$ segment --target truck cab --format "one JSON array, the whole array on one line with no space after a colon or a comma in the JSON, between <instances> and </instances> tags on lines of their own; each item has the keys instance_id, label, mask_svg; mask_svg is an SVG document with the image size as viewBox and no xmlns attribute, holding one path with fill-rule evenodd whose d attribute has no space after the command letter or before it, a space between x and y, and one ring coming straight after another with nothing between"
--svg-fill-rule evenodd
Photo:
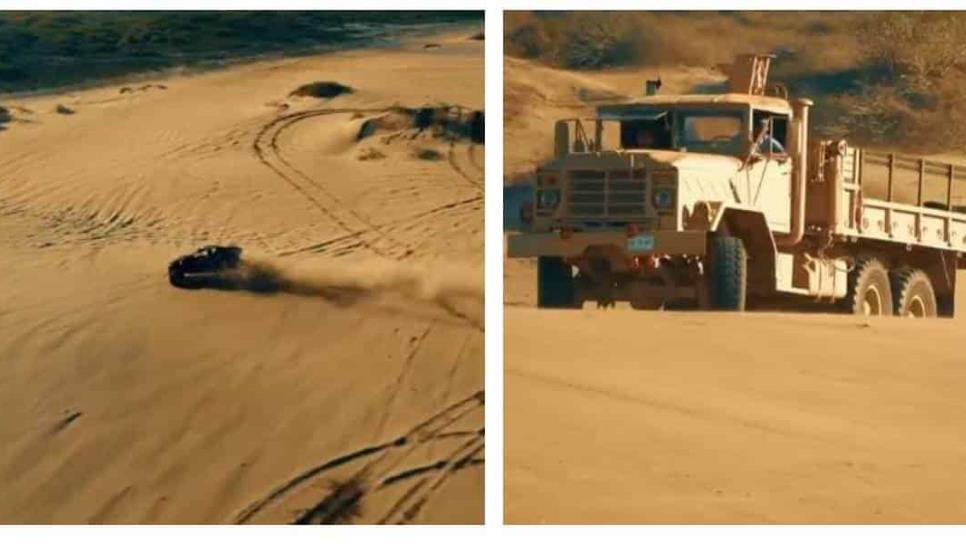
<instances>
[{"instance_id":1,"label":"truck cab","mask_svg":"<svg viewBox=\"0 0 966 544\"><path fill-rule=\"evenodd\" d=\"M538 297L548 305L578 305L588 299L606 306L624 299L636 307L662 306L672 301L693 300L704 306L743 307L748 291L766 293L776 289L776 239L798 235L795 221L803 214L793 208L792 188L802 185L796 166L804 161L808 101L789 102L784 96L766 96L760 70L771 58L749 55L743 83L733 81L727 93L711 95L655 95L598 107L592 119L563 119L555 124L554 157L537 168L531 208L524 215L530 231L509 238L509 256L541 258ZM715 290L709 285L714 249L724 243L736 255L718 258L719 267L728 259L746 259L749 252L762 254L762 266L753 270L750 278L729 278Z\"/></svg>"},{"instance_id":2,"label":"truck cab","mask_svg":"<svg viewBox=\"0 0 966 544\"><path fill-rule=\"evenodd\" d=\"M693 210L695 202L712 200L762 209L773 230L788 232L790 225L789 194L793 164L789 155L789 130L792 108L785 99L734 94L651 97L626 104L601 106L592 120L567 119L557 123L555 157L538 170L535 219L550 220L550 226L580 230L635 224L681 229L681 220ZM546 180L560 181L560 185L544 186Z\"/></svg>"}]
</instances>

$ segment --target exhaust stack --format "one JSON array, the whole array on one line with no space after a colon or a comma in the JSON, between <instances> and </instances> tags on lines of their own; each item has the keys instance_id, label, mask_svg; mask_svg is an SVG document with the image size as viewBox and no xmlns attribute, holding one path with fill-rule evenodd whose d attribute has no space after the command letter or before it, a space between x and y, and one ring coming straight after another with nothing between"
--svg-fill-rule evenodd
<instances>
[{"instance_id":1,"label":"exhaust stack","mask_svg":"<svg viewBox=\"0 0 966 544\"><path fill-rule=\"evenodd\" d=\"M792 102L792 118L791 145L793 166L790 219L790 232L786 235L776 235L775 240L778 247L787 248L800 243L804 235L805 217L805 207L807 172L808 132L808 113L813 101L806 99L798 99Z\"/></svg>"}]
</instances>

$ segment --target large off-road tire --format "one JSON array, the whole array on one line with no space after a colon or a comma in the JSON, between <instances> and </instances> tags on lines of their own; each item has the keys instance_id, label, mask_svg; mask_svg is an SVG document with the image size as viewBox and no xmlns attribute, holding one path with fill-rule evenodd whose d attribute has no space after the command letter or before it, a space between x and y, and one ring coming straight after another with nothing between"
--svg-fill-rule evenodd
<instances>
[{"instance_id":1,"label":"large off-road tire","mask_svg":"<svg viewBox=\"0 0 966 544\"><path fill-rule=\"evenodd\" d=\"M735 311L744 311L746 306L747 292L747 256L745 248L740 238L724 236L717 236L711 239L710 279L711 308L716 310Z\"/></svg>"},{"instance_id":2,"label":"large off-road tire","mask_svg":"<svg viewBox=\"0 0 966 544\"><path fill-rule=\"evenodd\" d=\"M938 317L938 304L934 289L928 276L920 269L904 268L891 272L893 301L895 301L895 312L897 316L922 318L929 317Z\"/></svg>"},{"instance_id":3,"label":"large off-road tire","mask_svg":"<svg viewBox=\"0 0 966 544\"><path fill-rule=\"evenodd\" d=\"M943 295L937 296L937 312L939 317L950 318L955 317L955 296L947 294L948 295Z\"/></svg>"},{"instance_id":4,"label":"large off-road tire","mask_svg":"<svg viewBox=\"0 0 966 544\"><path fill-rule=\"evenodd\" d=\"M571 265L565 262L561 257L538 257L537 286L537 307L542 308L576 308L576 283Z\"/></svg>"},{"instance_id":5,"label":"large off-road tire","mask_svg":"<svg viewBox=\"0 0 966 544\"><path fill-rule=\"evenodd\" d=\"M658 310L665 307L665 303L663 300L655 298L643 299L637 298L639 299L630 299L629 304L633 310Z\"/></svg>"},{"instance_id":6,"label":"large off-road tire","mask_svg":"<svg viewBox=\"0 0 966 544\"><path fill-rule=\"evenodd\" d=\"M888 270L877 258L859 259L855 266L848 276L848 284L847 293L843 303L845 310L855 315L876 316L882 316L893 315L893 299Z\"/></svg>"}]
</instances>

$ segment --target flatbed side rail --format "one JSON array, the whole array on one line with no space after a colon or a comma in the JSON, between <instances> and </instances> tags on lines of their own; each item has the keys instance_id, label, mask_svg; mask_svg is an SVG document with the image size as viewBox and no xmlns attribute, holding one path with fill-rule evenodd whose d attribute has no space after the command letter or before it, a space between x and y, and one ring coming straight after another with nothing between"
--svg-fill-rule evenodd
<instances>
[{"instance_id":1,"label":"flatbed side rail","mask_svg":"<svg viewBox=\"0 0 966 544\"><path fill-rule=\"evenodd\" d=\"M854 149L854 153L847 153L846 158L855 162L845 171L852 175L844 176L842 189L847 192L852 191L855 196L852 200L854 213L848 220L838 223L847 231L842 233L867 238L959 251L966 250L966 208L954 203L954 189L957 182L957 167L953 164L927 160L919 157Z\"/></svg>"}]
</instances>

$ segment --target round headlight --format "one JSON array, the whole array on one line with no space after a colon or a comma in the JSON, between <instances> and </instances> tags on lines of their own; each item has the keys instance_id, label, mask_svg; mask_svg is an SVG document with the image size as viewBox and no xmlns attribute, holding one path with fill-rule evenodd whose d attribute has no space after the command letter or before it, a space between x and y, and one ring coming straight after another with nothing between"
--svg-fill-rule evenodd
<instances>
[{"instance_id":1,"label":"round headlight","mask_svg":"<svg viewBox=\"0 0 966 544\"><path fill-rule=\"evenodd\" d=\"M546 189L541 191L538 198L538 203L540 208L548 209L556 207L559 203L560 199L560 194L558 190Z\"/></svg>"},{"instance_id":2,"label":"round headlight","mask_svg":"<svg viewBox=\"0 0 966 544\"><path fill-rule=\"evenodd\" d=\"M673 205L674 197L672 189L668 188L655 188L653 196L653 200L655 207L662 209L667 209Z\"/></svg>"}]
</instances>

